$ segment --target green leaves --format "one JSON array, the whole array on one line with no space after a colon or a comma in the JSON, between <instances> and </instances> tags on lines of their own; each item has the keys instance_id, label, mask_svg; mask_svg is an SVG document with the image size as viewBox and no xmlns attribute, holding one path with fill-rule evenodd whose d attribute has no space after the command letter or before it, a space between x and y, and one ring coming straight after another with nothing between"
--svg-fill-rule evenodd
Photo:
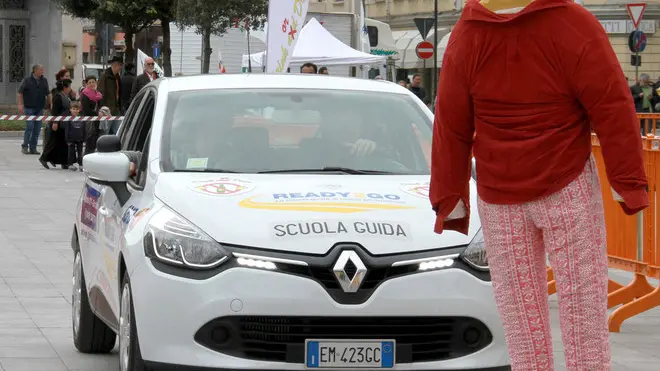
<instances>
[{"instance_id":1,"label":"green leaves","mask_svg":"<svg viewBox=\"0 0 660 371\"><path fill-rule=\"evenodd\" d=\"M202 33L204 29L210 30L212 34L220 35L225 33L229 28L234 27L237 22L241 28L248 27L252 29L256 29L261 27L265 21L267 14L268 4L268 0L217 0L213 1L203 0L178 0L176 8L176 23L183 27L196 27L198 33Z\"/></svg>"},{"instance_id":2,"label":"green leaves","mask_svg":"<svg viewBox=\"0 0 660 371\"><path fill-rule=\"evenodd\" d=\"M78 18L92 19L99 22L112 24L122 27L126 31L131 31L135 33L152 23L157 19L157 13L154 6L154 0L139 0L135 1L125 0L52 0L66 13Z\"/></svg>"}]
</instances>

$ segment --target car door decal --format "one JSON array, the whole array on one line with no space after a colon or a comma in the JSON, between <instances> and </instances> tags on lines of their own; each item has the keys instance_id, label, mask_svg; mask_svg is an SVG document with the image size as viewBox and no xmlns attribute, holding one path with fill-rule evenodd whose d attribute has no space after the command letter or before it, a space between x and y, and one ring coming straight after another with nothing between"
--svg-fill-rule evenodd
<instances>
[{"instance_id":1,"label":"car door decal","mask_svg":"<svg viewBox=\"0 0 660 371\"><path fill-rule=\"evenodd\" d=\"M90 184L85 184L85 192L82 204L81 211L81 223L86 226L93 231L97 231L97 219L101 193L97 190L89 185Z\"/></svg>"},{"instance_id":2,"label":"car door decal","mask_svg":"<svg viewBox=\"0 0 660 371\"><path fill-rule=\"evenodd\" d=\"M128 225L135 214L137 213L138 209L135 205L130 205L126 210L123 215L122 218L122 222L124 225Z\"/></svg>"}]
</instances>

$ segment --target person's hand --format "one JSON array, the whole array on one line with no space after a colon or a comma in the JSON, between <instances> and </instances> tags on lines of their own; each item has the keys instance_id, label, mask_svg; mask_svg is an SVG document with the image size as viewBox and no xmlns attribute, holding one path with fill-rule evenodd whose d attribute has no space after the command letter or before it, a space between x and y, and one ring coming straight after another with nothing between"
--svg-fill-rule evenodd
<instances>
[{"instance_id":1,"label":"person's hand","mask_svg":"<svg viewBox=\"0 0 660 371\"><path fill-rule=\"evenodd\" d=\"M363 157L372 154L375 150L377 146L375 142L370 140L364 139L358 139L352 146L351 153L359 157Z\"/></svg>"},{"instance_id":2,"label":"person's hand","mask_svg":"<svg viewBox=\"0 0 660 371\"><path fill-rule=\"evenodd\" d=\"M18 105L18 110L20 114L24 114L24 105Z\"/></svg>"},{"instance_id":3,"label":"person's hand","mask_svg":"<svg viewBox=\"0 0 660 371\"><path fill-rule=\"evenodd\" d=\"M640 97L644 97L644 93L643 92L638 95Z\"/></svg>"},{"instance_id":4,"label":"person's hand","mask_svg":"<svg viewBox=\"0 0 660 371\"><path fill-rule=\"evenodd\" d=\"M133 162L131 162L129 168L129 172L130 176L135 176L136 174L136 164Z\"/></svg>"},{"instance_id":5,"label":"person's hand","mask_svg":"<svg viewBox=\"0 0 660 371\"><path fill-rule=\"evenodd\" d=\"M58 124L56 123L55 122L52 126L52 130L55 131L59 130L58 129Z\"/></svg>"}]
</instances>

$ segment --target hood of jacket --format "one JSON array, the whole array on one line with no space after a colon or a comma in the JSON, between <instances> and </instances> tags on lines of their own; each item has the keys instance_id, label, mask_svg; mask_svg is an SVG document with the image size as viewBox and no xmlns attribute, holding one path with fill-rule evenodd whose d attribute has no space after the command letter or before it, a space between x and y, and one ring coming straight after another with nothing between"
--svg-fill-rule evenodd
<instances>
[{"instance_id":1,"label":"hood of jacket","mask_svg":"<svg viewBox=\"0 0 660 371\"><path fill-rule=\"evenodd\" d=\"M462 18L467 21L477 21L495 23L500 23L509 22L524 16L551 8L565 7L573 3L573 0L534 0L530 1L522 0L486 0L483 5L479 0L468 0L462 13Z\"/></svg>"}]
</instances>

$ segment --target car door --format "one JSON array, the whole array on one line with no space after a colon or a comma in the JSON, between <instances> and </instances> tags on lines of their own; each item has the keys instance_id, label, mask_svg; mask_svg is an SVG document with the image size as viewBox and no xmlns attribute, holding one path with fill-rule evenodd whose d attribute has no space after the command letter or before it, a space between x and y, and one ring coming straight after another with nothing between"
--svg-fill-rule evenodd
<instances>
[{"instance_id":1,"label":"car door","mask_svg":"<svg viewBox=\"0 0 660 371\"><path fill-rule=\"evenodd\" d=\"M100 213L103 215L104 245L101 268L102 274L111 284L106 289L108 304L115 315L119 314L119 290L122 277L119 277L119 256L126 244L126 236L131 228L133 219L143 210L147 208L143 201L142 194L142 185L140 179L142 166L146 163L148 155L145 151L145 146L148 146L148 134L150 130L153 117L153 109L155 105L155 89L144 89L143 99L122 142L122 151L140 151L144 154L141 163L137 164L138 170L137 174L129 179L128 186L130 196L126 203L122 205L114 191L108 187L103 195L103 202Z\"/></svg>"},{"instance_id":2,"label":"car door","mask_svg":"<svg viewBox=\"0 0 660 371\"><path fill-rule=\"evenodd\" d=\"M97 236L98 243L92 257L93 261L91 262L96 269L90 277L90 281L100 289L102 295L89 295L98 315L108 322L115 323L118 316L118 308L116 296L118 295L117 272L117 250L122 238L122 207L114 191L108 186L94 184L98 188L99 196L97 226L98 231ZM139 119L144 102L146 92L140 92L135 98L128 110L117 134L122 142L122 149L127 148L133 134L142 123Z\"/></svg>"}]
</instances>

